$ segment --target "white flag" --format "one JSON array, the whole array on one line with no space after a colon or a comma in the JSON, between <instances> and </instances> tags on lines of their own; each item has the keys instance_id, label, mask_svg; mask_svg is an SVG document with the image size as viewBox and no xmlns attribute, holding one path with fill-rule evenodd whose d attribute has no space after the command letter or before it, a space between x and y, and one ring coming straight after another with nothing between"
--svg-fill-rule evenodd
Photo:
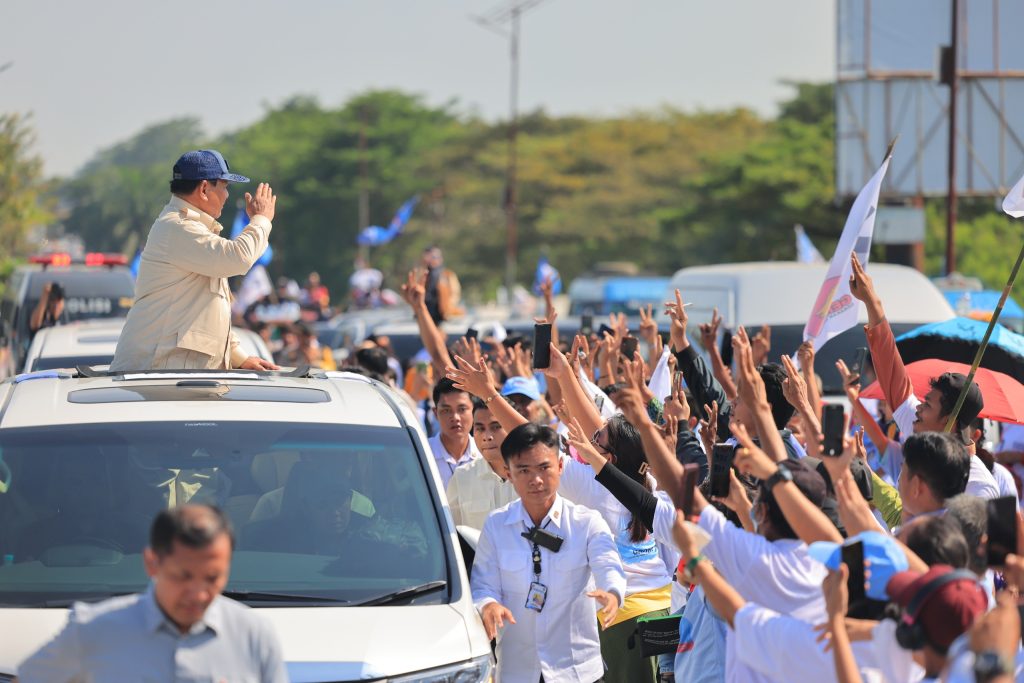
<instances>
[{"instance_id":1,"label":"white flag","mask_svg":"<svg viewBox=\"0 0 1024 683\"><path fill-rule=\"evenodd\" d=\"M672 377L668 364L670 353L669 347L666 346L652 374L648 387L654 395L659 401L664 402L666 398L670 397L672 392Z\"/></svg>"},{"instance_id":2,"label":"white flag","mask_svg":"<svg viewBox=\"0 0 1024 683\"><path fill-rule=\"evenodd\" d=\"M1022 177L1006 196L1002 204L1002 210L1012 217L1017 218L1024 216L1024 177Z\"/></svg>"},{"instance_id":3,"label":"white flag","mask_svg":"<svg viewBox=\"0 0 1024 683\"><path fill-rule=\"evenodd\" d=\"M272 293L273 289L270 279L263 265L255 265L246 275L243 280L232 306L233 311L239 315L243 314L248 307Z\"/></svg>"},{"instance_id":4,"label":"white flag","mask_svg":"<svg viewBox=\"0 0 1024 683\"><path fill-rule=\"evenodd\" d=\"M855 253L862 264L867 266L877 210L877 206L881 185L891 160L891 151L878 170L858 195L852 207L831 261L823 284L816 299L803 335L805 341L812 340L815 350L819 349L830 339L855 326L860 313L860 302L853 297L848 286L851 273L851 254Z\"/></svg>"},{"instance_id":5,"label":"white flag","mask_svg":"<svg viewBox=\"0 0 1024 683\"><path fill-rule=\"evenodd\" d=\"M794 229L796 237L797 261L803 263L824 263L825 259L818 250L807 235L802 225L795 225Z\"/></svg>"}]
</instances>

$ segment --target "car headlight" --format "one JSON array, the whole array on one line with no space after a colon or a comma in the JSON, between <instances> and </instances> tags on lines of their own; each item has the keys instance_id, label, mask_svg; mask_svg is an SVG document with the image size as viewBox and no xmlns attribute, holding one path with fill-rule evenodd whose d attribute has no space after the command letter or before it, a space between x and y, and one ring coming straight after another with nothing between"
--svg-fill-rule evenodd
<instances>
[{"instance_id":1,"label":"car headlight","mask_svg":"<svg viewBox=\"0 0 1024 683\"><path fill-rule=\"evenodd\" d=\"M493 679L493 661L491 655L487 655L465 662L388 679L388 683L491 683Z\"/></svg>"}]
</instances>

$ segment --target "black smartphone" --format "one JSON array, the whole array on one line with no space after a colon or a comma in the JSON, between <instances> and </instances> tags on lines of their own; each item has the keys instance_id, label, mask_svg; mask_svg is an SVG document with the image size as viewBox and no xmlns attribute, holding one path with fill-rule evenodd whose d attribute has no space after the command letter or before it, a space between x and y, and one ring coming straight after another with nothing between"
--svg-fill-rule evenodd
<instances>
[{"instance_id":1,"label":"black smartphone","mask_svg":"<svg viewBox=\"0 0 1024 683\"><path fill-rule=\"evenodd\" d=\"M824 455L832 457L840 456L843 451L843 442L845 423L845 416L843 406L839 404L828 404L824 406L822 418L823 446Z\"/></svg>"},{"instance_id":2,"label":"black smartphone","mask_svg":"<svg viewBox=\"0 0 1024 683\"><path fill-rule=\"evenodd\" d=\"M736 446L727 442L714 445L710 483L710 492L712 496L722 498L728 497L730 490L730 472L734 459Z\"/></svg>"},{"instance_id":3,"label":"black smartphone","mask_svg":"<svg viewBox=\"0 0 1024 683\"><path fill-rule=\"evenodd\" d=\"M684 471L682 477L679 499L673 501L677 508L683 511L685 518L690 519L693 515L693 505L699 472L699 466L694 463L688 463L683 466Z\"/></svg>"},{"instance_id":4,"label":"black smartphone","mask_svg":"<svg viewBox=\"0 0 1024 683\"><path fill-rule=\"evenodd\" d=\"M466 332L464 336L468 339L478 339L478 331L475 327L470 327Z\"/></svg>"},{"instance_id":5,"label":"black smartphone","mask_svg":"<svg viewBox=\"0 0 1024 683\"><path fill-rule=\"evenodd\" d=\"M533 367L536 369L547 369L550 365L550 348L552 337L552 325L549 323L539 323L534 325L533 356Z\"/></svg>"},{"instance_id":6,"label":"black smartphone","mask_svg":"<svg viewBox=\"0 0 1024 683\"><path fill-rule=\"evenodd\" d=\"M581 315L580 334L589 337L593 332L593 316L589 314Z\"/></svg>"},{"instance_id":7,"label":"black smartphone","mask_svg":"<svg viewBox=\"0 0 1024 683\"><path fill-rule=\"evenodd\" d=\"M627 336L622 339L621 352L622 356L627 359L632 361L637 350L639 342L638 338L631 336Z\"/></svg>"},{"instance_id":8,"label":"black smartphone","mask_svg":"<svg viewBox=\"0 0 1024 683\"><path fill-rule=\"evenodd\" d=\"M732 332L726 328L723 332L720 354L724 366L731 367L733 359Z\"/></svg>"},{"instance_id":9,"label":"black smartphone","mask_svg":"<svg viewBox=\"0 0 1024 683\"><path fill-rule=\"evenodd\" d=\"M847 582L848 594L848 604L852 606L866 600L864 561L863 544L860 540L852 543L848 543L841 546L841 554L842 562L847 565L849 574Z\"/></svg>"},{"instance_id":10,"label":"black smartphone","mask_svg":"<svg viewBox=\"0 0 1024 683\"><path fill-rule=\"evenodd\" d=\"M858 347L853 361L849 369L851 376L851 382L855 381L859 381L865 364L868 351L868 347Z\"/></svg>"},{"instance_id":11,"label":"black smartphone","mask_svg":"<svg viewBox=\"0 0 1024 683\"><path fill-rule=\"evenodd\" d=\"M598 330L598 337L603 340L606 334L609 335L613 335L614 333L613 329L606 324L602 323Z\"/></svg>"},{"instance_id":12,"label":"black smartphone","mask_svg":"<svg viewBox=\"0 0 1024 683\"><path fill-rule=\"evenodd\" d=\"M986 500L987 516L987 563L990 568L1004 566L1007 554L1017 554L1017 500L1013 495Z\"/></svg>"}]
</instances>

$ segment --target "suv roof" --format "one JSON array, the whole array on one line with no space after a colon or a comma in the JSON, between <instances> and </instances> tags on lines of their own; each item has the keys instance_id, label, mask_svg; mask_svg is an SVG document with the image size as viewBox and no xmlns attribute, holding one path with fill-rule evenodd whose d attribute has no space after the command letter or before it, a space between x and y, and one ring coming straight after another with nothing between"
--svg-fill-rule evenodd
<instances>
[{"instance_id":1,"label":"suv roof","mask_svg":"<svg viewBox=\"0 0 1024 683\"><path fill-rule=\"evenodd\" d=\"M220 421L309 422L391 427L400 427L411 416L399 417L401 402L382 384L352 373L298 370L292 373L233 371L200 372L186 371L163 371L140 374L110 373L61 373L50 371L24 374L0 384L0 429L111 422L149 422L195 420Z\"/></svg>"}]
</instances>

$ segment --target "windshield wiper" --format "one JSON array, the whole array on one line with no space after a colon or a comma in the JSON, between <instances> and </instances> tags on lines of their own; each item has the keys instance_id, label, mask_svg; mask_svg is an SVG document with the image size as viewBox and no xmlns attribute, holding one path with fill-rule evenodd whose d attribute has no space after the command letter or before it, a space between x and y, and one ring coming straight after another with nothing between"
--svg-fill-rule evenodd
<instances>
[{"instance_id":1,"label":"windshield wiper","mask_svg":"<svg viewBox=\"0 0 1024 683\"><path fill-rule=\"evenodd\" d=\"M241 601L293 602L307 603L331 603L348 604L349 601L323 596L317 596L297 594L253 591L223 591L222 595L228 598Z\"/></svg>"},{"instance_id":2,"label":"windshield wiper","mask_svg":"<svg viewBox=\"0 0 1024 683\"><path fill-rule=\"evenodd\" d=\"M99 595L82 596L50 599L28 604L20 605L12 603L4 603L4 606L11 607L44 608L70 608L73 604L78 602L87 603L94 603L103 601L111 598L137 594L139 592L112 592Z\"/></svg>"},{"instance_id":3,"label":"windshield wiper","mask_svg":"<svg viewBox=\"0 0 1024 683\"><path fill-rule=\"evenodd\" d=\"M379 596L353 603L352 606L366 606L383 605L418 596L438 590L447 586L447 582L443 580L436 580L419 585L406 588Z\"/></svg>"}]
</instances>

